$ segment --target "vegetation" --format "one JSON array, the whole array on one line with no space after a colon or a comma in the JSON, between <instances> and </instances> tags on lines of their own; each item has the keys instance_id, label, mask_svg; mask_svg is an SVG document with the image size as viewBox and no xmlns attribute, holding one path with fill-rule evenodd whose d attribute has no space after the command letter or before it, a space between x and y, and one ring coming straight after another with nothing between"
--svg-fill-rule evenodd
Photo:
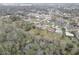
<instances>
[{"instance_id":1,"label":"vegetation","mask_svg":"<svg viewBox=\"0 0 79 59\"><path fill-rule=\"evenodd\" d=\"M77 40L74 38L72 38L72 40L64 35L64 31L63 34L64 37L62 38L61 39L62 35L56 34L58 33L53 33L49 32L46 30L42 30L35 27L32 23L26 22L19 18L17 18L21 20L16 21L18 20L14 16L12 19L11 17L8 21L7 23L7 19L4 19L4 21L2 20L0 20L0 54L3 55L1 54L6 55L4 54L9 55L16 55L14 54L19 55L19 54L21 55L25 54L32 55L36 54L40 55L41 53L41 55L45 54L43 55L51 54L55 54L59 55L60 53L61 55L68 54L66 55L71 54L79 54L79 45L78 40ZM13 21L10 20L14 19L13 20ZM65 30L63 29L62 29L63 31ZM17 20L14 20L15 19Z\"/></svg>"}]
</instances>

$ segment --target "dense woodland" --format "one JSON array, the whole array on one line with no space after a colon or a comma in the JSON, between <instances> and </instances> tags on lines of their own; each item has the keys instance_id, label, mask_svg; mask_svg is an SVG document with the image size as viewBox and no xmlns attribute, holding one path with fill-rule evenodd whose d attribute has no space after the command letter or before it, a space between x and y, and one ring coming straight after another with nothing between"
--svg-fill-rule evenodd
<instances>
[{"instance_id":1,"label":"dense woodland","mask_svg":"<svg viewBox=\"0 0 79 59\"><path fill-rule=\"evenodd\" d=\"M9 54L14 55L14 54L18 55L27 54L32 55L30 54L34 55L38 54L38 55L42 54L40 55L47 54L58 54L56 55L62 54L60 55L67 54L79 54L79 41L75 38L74 37L72 38L68 37L64 35L60 35L56 33L52 33L45 30L40 30L42 29L37 28L31 23L26 22L21 19L18 17L10 17L10 19L3 19L1 20L0 18L0 54Z\"/></svg>"}]
</instances>

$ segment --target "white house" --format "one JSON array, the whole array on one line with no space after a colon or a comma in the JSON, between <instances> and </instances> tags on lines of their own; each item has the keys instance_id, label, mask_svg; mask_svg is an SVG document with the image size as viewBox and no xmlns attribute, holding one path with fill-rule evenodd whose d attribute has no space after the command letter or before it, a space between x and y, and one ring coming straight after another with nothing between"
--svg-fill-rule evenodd
<instances>
[{"instance_id":1,"label":"white house","mask_svg":"<svg viewBox=\"0 0 79 59\"><path fill-rule=\"evenodd\" d=\"M55 32L62 34L62 32L61 27L60 29L57 25L56 28L55 26L56 30Z\"/></svg>"},{"instance_id":2,"label":"white house","mask_svg":"<svg viewBox=\"0 0 79 59\"><path fill-rule=\"evenodd\" d=\"M74 35L73 34L69 32L65 32L66 34L66 36L70 36L73 37Z\"/></svg>"}]
</instances>

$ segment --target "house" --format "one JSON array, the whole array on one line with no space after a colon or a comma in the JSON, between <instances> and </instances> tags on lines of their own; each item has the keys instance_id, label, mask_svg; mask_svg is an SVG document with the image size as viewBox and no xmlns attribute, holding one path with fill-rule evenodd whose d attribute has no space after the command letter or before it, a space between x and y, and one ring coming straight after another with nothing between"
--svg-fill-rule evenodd
<instances>
[{"instance_id":1,"label":"house","mask_svg":"<svg viewBox=\"0 0 79 59\"><path fill-rule=\"evenodd\" d=\"M70 36L73 37L74 35L73 34L69 32L65 32L66 36Z\"/></svg>"},{"instance_id":2,"label":"house","mask_svg":"<svg viewBox=\"0 0 79 59\"><path fill-rule=\"evenodd\" d=\"M57 25L56 28L55 26L56 30L55 32L61 34L63 33L61 29L61 27L60 29Z\"/></svg>"},{"instance_id":3,"label":"house","mask_svg":"<svg viewBox=\"0 0 79 59\"><path fill-rule=\"evenodd\" d=\"M48 31L51 32L55 32L57 30L54 28L49 28Z\"/></svg>"}]
</instances>

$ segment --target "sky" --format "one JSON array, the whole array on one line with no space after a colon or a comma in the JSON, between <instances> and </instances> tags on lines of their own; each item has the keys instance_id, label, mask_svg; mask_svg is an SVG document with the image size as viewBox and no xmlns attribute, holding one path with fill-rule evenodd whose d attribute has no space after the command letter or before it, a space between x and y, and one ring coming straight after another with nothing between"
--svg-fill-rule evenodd
<instances>
[{"instance_id":1,"label":"sky","mask_svg":"<svg viewBox=\"0 0 79 59\"><path fill-rule=\"evenodd\" d=\"M79 0L0 0L0 3L79 3Z\"/></svg>"}]
</instances>

